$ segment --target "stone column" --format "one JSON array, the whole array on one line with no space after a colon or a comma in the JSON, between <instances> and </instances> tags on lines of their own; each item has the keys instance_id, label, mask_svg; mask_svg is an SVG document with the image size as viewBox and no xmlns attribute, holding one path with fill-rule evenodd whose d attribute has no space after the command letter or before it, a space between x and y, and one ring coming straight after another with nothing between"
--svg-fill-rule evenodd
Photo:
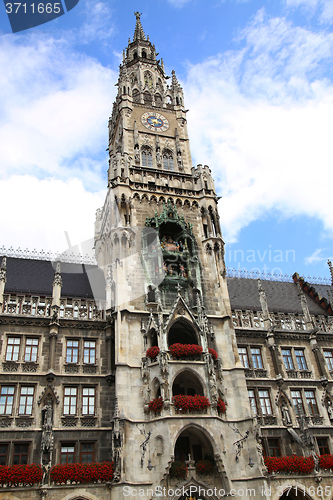
<instances>
[{"instance_id":1,"label":"stone column","mask_svg":"<svg viewBox=\"0 0 333 500\"><path fill-rule=\"evenodd\" d=\"M59 317L60 303L62 283L60 262L57 262L56 267L53 283L52 297L51 314L50 328L49 333L50 344L49 365L49 369L52 370L54 369L55 354L55 344L59 329Z\"/></svg>"},{"instance_id":2,"label":"stone column","mask_svg":"<svg viewBox=\"0 0 333 500\"><path fill-rule=\"evenodd\" d=\"M329 377L327 369L327 365L321 350L317 343L316 332L313 332L310 337L310 344L315 356L320 376L322 380L325 379L327 380Z\"/></svg>"},{"instance_id":3,"label":"stone column","mask_svg":"<svg viewBox=\"0 0 333 500\"><path fill-rule=\"evenodd\" d=\"M3 257L2 262L0 268L0 313L2 312L3 298L6 280L6 257Z\"/></svg>"}]
</instances>

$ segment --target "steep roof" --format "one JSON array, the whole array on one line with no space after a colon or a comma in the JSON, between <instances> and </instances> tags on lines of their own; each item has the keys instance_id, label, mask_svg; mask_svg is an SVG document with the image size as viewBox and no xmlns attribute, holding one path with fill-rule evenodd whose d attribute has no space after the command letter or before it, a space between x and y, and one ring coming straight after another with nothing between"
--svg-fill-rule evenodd
<instances>
[{"instance_id":1,"label":"steep roof","mask_svg":"<svg viewBox=\"0 0 333 500\"><path fill-rule=\"evenodd\" d=\"M52 296L52 286L56 264L49 261L7 257L7 281L5 287L5 293L19 293ZM105 280L103 271L96 266L83 264L61 263L61 273L63 285L61 293L63 297L72 297L105 300ZM261 284L265 291L269 310L273 312L280 312L302 314L303 312L298 294L299 290L296 283L262 280ZM251 310L261 310L261 305L259 299L257 280L247 278L227 277L227 283L232 309ZM307 292L308 288L304 288L304 292L310 313L314 315L331 315L329 311L319 304L314 295ZM316 292L329 300L329 285L311 285Z\"/></svg>"},{"instance_id":2,"label":"steep roof","mask_svg":"<svg viewBox=\"0 0 333 500\"><path fill-rule=\"evenodd\" d=\"M303 314L300 300L298 295L299 291L296 283L262 280L261 283L266 295L269 311L274 312L296 313ZM231 305L231 309L254 310L261 310L261 305L259 299L257 280L244 278L228 277L227 282ZM306 298L310 313L314 315L329 315L329 313L315 301L312 297L305 293ZM313 285L317 288L326 285Z\"/></svg>"},{"instance_id":3,"label":"steep roof","mask_svg":"<svg viewBox=\"0 0 333 500\"><path fill-rule=\"evenodd\" d=\"M7 257L7 267L5 293L20 293L52 296L52 287L56 265L49 261ZM92 288L103 291L96 296L95 292L95 298L103 300L105 287L103 272L96 266L80 264L61 263L61 273L63 285L61 294L65 297L77 297L94 298ZM99 286L93 286L93 281Z\"/></svg>"}]
</instances>

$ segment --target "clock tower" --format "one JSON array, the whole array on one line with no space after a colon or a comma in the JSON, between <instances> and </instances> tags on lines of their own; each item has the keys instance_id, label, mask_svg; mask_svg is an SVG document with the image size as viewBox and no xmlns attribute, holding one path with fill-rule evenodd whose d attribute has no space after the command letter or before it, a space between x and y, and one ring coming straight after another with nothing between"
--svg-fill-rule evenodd
<instances>
[{"instance_id":1,"label":"clock tower","mask_svg":"<svg viewBox=\"0 0 333 500\"><path fill-rule=\"evenodd\" d=\"M115 395L111 405L113 455L117 485L113 485L113 495L123 498L124 492L153 490L149 497L155 496L161 487L175 489L192 487L190 497L221 497L224 490L227 495L232 488L257 487L256 496L261 498L262 468L255 438L243 367L239 360L225 275L224 248L220 227L214 183L208 166L192 166L183 91L173 70L171 77L165 74L164 65L141 25L140 14L136 12L136 24L133 39L124 51L117 85L118 91L109 122L109 148L108 190L103 208L97 211L95 230L96 260L105 273L108 326L107 333L109 349L109 379ZM186 493L171 494L166 490L164 497L178 498ZM215 494L204 492L216 488Z\"/></svg>"}]
</instances>

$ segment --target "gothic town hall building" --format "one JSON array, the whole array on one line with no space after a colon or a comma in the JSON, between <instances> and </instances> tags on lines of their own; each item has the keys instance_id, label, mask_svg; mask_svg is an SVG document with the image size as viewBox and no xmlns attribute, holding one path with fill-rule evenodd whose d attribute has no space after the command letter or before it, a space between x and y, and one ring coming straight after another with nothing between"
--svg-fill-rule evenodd
<instances>
[{"instance_id":1,"label":"gothic town hall building","mask_svg":"<svg viewBox=\"0 0 333 500\"><path fill-rule=\"evenodd\" d=\"M5 253L0 262L0 500L119 500L125 498L215 500L224 497L267 499L304 498L309 499L332 498L333 408L333 320L331 287L307 283L296 272L290 282L227 277L214 181L208 166L192 166L183 91L174 72L167 77L162 59L158 60L155 47L144 32L137 12L134 36L125 49L118 79L118 91L109 122L109 161L107 193L104 206L97 211L95 227L95 263L80 262L60 257L55 261ZM27 480L21 479L30 463L39 465Z\"/></svg>"}]
</instances>

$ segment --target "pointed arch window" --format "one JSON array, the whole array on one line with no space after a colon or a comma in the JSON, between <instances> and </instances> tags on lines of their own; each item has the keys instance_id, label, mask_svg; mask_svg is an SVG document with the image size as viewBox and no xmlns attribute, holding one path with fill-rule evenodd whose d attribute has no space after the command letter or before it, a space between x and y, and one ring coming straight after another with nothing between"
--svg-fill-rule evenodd
<instances>
[{"instance_id":1,"label":"pointed arch window","mask_svg":"<svg viewBox=\"0 0 333 500\"><path fill-rule=\"evenodd\" d=\"M148 71L147 70L144 74L144 84L146 87L147 85L149 89L152 89L153 85L153 81L152 74Z\"/></svg>"},{"instance_id":2,"label":"pointed arch window","mask_svg":"<svg viewBox=\"0 0 333 500\"><path fill-rule=\"evenodd\" d=\"M134 73L132 73L130 77L132 87L136 85L138 81L137 78L136 74Z\"/></svg>"},{"instance_id":3,"label":"pointed arch window","mask_svg":"<svg viewBox=\"0 0 333 500\"><path fill-rule=\"evenodd\" d=\"M172 152L167 150L163 152L163 168L166 170L174 170L174 164Z\"/></svg>"},{"instance_id":4,"label":"pointed arch window","mask_svg":"<svg viewBox=\"0 0 333 500\"><path fill-rule=\"evenodd\" d=\"M152 95L148 92L144 92L143 96L144 100L144 103L147 104L152 104Z\"/></svg>"},{"instance_id":5,"label":"pointed arch window","mask_svg":"<svg viewBox=\"0 0 333 500\"><path fill-rule=\"evenodd\" d=\"M141 158L142 156L142 166L145 167L153 167L152 156L152 152L150 148L145 147L145 148L142 149Z\"/></svg>"},{"instance_id":6,"label":"pointed arch window","mask_svg":"<svg viewBox=\"0 0 333 500\"><path fill-rule=\"evenodd\" d=\"M140 94L138 90L136 89L134 89L132 93L133 101L139 103L140 101Z\"/></svg>"}]
</instances>

